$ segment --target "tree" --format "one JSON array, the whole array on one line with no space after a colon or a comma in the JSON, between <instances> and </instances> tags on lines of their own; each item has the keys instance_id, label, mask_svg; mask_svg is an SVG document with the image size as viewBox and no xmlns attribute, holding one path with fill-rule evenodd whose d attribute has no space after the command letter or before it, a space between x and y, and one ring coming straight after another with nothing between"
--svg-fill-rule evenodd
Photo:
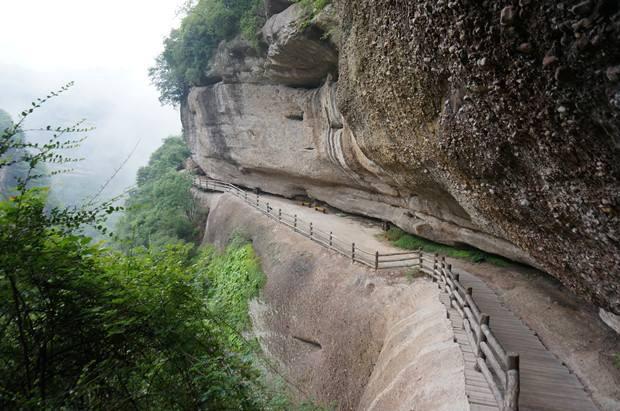
<instances>
[{"instance_id":1,"label":"tree","mask_svg":"<svg viewBox=\"0 0 620 411\"><path fill-rule=\"evenodd\" d=\"M160 101L164 104L177 105L187 94L191 86L204 84L207 80L205 75L211 58L221 41L230 39L241 33L250 42L257 44L257 32L264 19L261 15L262 0L200 0L195 4L189 4L186 8L186 14L179 28L172 30L169 36L164 40L164 50L157 58L154 66L148 71L153 83L160 92Z\"/></svg>"}]
</instances>

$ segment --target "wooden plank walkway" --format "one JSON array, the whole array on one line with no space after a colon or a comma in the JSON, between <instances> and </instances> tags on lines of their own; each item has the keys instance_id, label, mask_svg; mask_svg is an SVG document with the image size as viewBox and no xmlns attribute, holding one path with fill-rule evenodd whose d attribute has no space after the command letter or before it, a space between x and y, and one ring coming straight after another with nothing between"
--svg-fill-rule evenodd
<instances>
[{"instance_id":1,"label":"wooden plank walkway","mask_svg":"<svg viewBox=\"0 0 620 411\"><path fill-rule=\"evenodd\" d=\"M499 409L495 398L489 387L489 386L482 373L474 369L475 359L474 349L471 345L463 326L462 318L454 308L450 307L450 303L448 294L444 292L440 292L440 299L447 309L454 333L456 341L459 345L463 354L465 373L465 384L466 392L470 405L471 411L498 411Z\"/></svg>"},{"instance_id":2,"label":"wooden plank walkway","mask_svg":"<svg viewBox=\"0 0 620 411\"><path fill-rule=\"evenodd\" d=\"M546 349L534 332L501 303L497 294L478 278L459 269L460 281L464 287L472 287L474 300L482 312L490 315L491 320L490 327L496 337L506 350L517 352L520 356L520 383L519 410L524 411L594 411L598 410L587 393L579 380L562 362ZM462 328L462 320L456 310L449 308L449 300L447 294L441 292L441 300L448 307L456 338L464 354L465 366L466 390L473 410L486 411L497 410L497 404L481 373L474 370L474 354L466 335Z\"/></svg>"}]
</instances>

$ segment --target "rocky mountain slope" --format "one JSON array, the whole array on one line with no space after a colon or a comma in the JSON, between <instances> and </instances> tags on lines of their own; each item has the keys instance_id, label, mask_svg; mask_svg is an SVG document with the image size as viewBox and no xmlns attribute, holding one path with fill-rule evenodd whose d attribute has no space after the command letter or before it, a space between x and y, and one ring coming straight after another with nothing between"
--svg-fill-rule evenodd
<instances>
[{"instance_id":1,"label":"rocky mountain slope","mask_svg":"<svg viewBox=\"0 0 620 411\"><path fill-rule=\"evenodd\" d=\"M620 314L619 136L620 132L620 16L617 0L555 1L415 1L338 0L310 20L302 6L281 1L266 1L270 16L262 31L263 46L258 51L240 38L221 44L207 71L208 84L193 88L182 104L183 127L195 161L207 175L284 196L309 195L341 209L387 220L415 234L448 244L467 244L542 268L594 303Z\"/></svg>"}]
</instances>

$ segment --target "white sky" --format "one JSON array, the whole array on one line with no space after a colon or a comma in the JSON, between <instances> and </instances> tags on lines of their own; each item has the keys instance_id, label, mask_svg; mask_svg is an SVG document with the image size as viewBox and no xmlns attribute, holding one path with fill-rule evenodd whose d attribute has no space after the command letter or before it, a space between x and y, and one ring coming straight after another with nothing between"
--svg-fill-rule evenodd
<instances>
[{"instance_id":1,"label":"white sky","mask_svg":"<svg viewBox=\"0 0 620 411\"><path fill-rule=\"evenodd\" d=\"M142 76L161 50L162 41L176 22L176 12L182 1L176 0L0 0L0 41L1 59L8 59L17 65L48 70L110 68L127 70Z\"/></svg>"},{"instance_id":2,"label":"white sky","mask_svg":"<svg viewBox=\"0 0 620 411\"><path fill-rule=\"evenodd\" d=\"M80 166L80 172L105 179L124 159L136 143L140 141L137 151L119 175L114 192L132 183L138 167L145 164L151 154L168 135L180 135L181 127L178 110L160 105L157 91L150 83L147 72L163 48L163 41L173 27L178 25L177 10L185 1L176 0L0 0L0 108L9 112L14 118L35 99L73 80L77 83L69 92L44 107L32 120L30 125L40 126L44 122L72 121L86 118L96 127L79 153L87 159Z\"/></svg>"}]
</instances>

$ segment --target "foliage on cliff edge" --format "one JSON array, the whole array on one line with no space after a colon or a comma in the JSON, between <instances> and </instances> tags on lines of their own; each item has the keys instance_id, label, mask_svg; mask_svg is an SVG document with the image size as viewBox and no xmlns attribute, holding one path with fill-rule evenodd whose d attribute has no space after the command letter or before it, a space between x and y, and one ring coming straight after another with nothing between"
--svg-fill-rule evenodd
<instances>
[{"instance_id":1,"label":"foliage on cliff edge","mask_svg":"<svg viewBox=\"0 0 620 411\"><path fill-rule=\"evenodd\" d=\"M204 84L207 80L206 73L210 60L221 41L230 39L241 33L249 42L256 42L257 32L264 19L261 15L262 5L262 0L239 0L234 2L223 0L200 0L195 3L191 1L186 10L186 14L179 28L172 30L169 36L164 40L164 51L157 57L155 66L148 71L153 83L160 92L160 101L164 104L177 105L186 94L191 86Z\"/></svg>"}]
</instances>

